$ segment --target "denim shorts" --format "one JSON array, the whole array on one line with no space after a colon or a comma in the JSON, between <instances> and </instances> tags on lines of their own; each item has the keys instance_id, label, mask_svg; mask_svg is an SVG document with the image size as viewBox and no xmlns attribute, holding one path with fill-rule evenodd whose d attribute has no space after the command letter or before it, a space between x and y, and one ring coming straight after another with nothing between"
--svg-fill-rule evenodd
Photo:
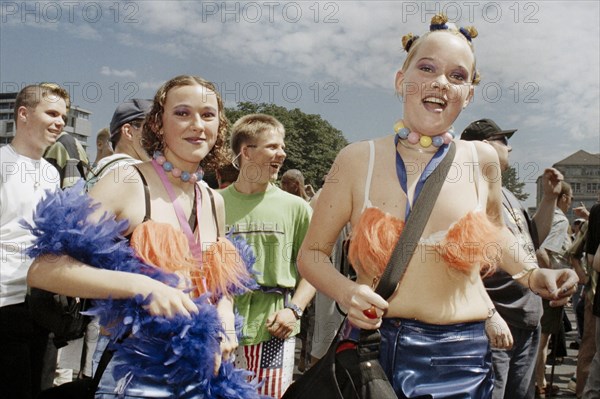
<instances>
[{"instance_id":1,"label":"denim shorts","mask_svg":"<svg viewBox=\"0 0 600 399\"><path fill-rule=\"evenodd\" d=\"M432 325L413 320L394 318L384 318L381 330L380 361L399 398L485 399L490 398L493 388L493 374L491 353L483 322L472 322L447 325Z\"/></svg>"}]
</instances>

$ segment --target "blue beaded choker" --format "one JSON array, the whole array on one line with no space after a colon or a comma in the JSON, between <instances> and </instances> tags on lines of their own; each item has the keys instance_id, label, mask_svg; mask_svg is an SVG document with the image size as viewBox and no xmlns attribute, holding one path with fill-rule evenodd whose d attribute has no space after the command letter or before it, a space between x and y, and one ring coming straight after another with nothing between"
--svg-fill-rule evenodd
<instances>
[{"instance_id":1,"label":"blue beaded choker","mask_svg":"<svg viewBox=\"0 0 600 399\"><path fill-rule=\"evenodd\" d=\"M184 182L188 182L193 184L197 182L202 180L204 175L202 167L199 166L196 172L192 173L186 172L188 171L183 171L178 168L174 167L172 163L166 160L165 156L159 151L155 151L153 155L153 159L156 163L162 167L165 172L171 173L174 177L179 178Z\"/></svg>"}]
</instances>

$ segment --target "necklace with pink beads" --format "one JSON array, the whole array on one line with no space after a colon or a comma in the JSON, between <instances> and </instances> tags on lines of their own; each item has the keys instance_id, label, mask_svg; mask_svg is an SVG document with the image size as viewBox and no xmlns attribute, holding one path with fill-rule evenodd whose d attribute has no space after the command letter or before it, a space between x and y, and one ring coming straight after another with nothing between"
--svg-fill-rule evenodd
<instances>
[{"instance_id":1,"label":"necklace with pink beads","mask_svg":"<svg viewBox=\"0 0 600 399\"><path fill-rule=\"evenodd\" d=\"M174 167L172 163L166 160L165 156L159 151L155 151L153 155L153 159L156 163L162 167L165 172L171 173L172 176L179 178L183 181L193 184L203 179L203 169L199 166L196 172L192 173L185 171L183 171L176 167Z\"/></svg>"},{"instance_id":2,"label":"necklace with pink beads","mask_svg":"<svg viewBox=\"0 0 600 399\"><path fill-rule=\"evenodd\" d=\"M427 148L432 145L438 148L445 144L449 144L454 139L455 135L454 131L452 129L439 135L433 136L433 137L420 134L405 127L403 121L401 120L394 124L394 130L398 137L403 140L407 140L411 144L415 144L419 143L423 148Z\"/></svg>"}]
</instances>

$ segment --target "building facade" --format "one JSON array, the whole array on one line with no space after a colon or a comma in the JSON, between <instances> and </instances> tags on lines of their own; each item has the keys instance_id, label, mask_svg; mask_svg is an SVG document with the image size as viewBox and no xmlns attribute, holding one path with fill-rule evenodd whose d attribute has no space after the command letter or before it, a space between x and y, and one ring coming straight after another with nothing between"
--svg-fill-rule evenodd
<instances>
[{"instance_id":1,"label":"building facade","mask_svg":"<svg viewBox=\"0 0 600 399\"><path fill-rule=\"evenodd\" d=\"M67 116L67 122L64 128L65 131L80 141L86 150L91 133L91 124L90 120L91 112L72 104ZM0 146L9 144L14 136L16 128L14 120L14 109L17 92L0 93Z\"/></svg>"},{"instance_id":2,"label":"building facade","mask_svg":"<svg viewBox=\"0 0 600 399\"><path fill-rule=\"evenodd\" d=\"M569 183L573 190L572 208L580 206L582 203L589 209L600 200L600 154L593 154L583 150L579 150L562 160L552 166L557 169L563 174L565 181ZM542 196L541 175L536 182L537 186L536 205L539 205ZM571 208L567 216L572 223L575 217Z\"/></svg>"}]
</instances>

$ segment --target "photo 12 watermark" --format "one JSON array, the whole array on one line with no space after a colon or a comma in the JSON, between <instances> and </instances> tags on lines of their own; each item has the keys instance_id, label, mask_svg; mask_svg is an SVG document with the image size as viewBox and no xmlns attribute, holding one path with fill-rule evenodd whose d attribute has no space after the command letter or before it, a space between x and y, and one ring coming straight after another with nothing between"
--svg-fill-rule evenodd
<instances>
[{"instance_id":1,"label":"photo 12 watermark","mask_svg":"<svg viewBox=\"0 0 600 399\"><path fill-rule=\"evenodd\" d=\"M111 2L85 1L24 1L20 2L2 1L0 7L1 23L15 22L28 23L46 23L50 24L67 23L98 23L102 21L117 23L139 23L139 3L127 1L123 2L115 1Z\"/></svg>"},{"instance_id":2,"label":"photo 12 watermark","mask_svg":"<svg viewBox=\"0 0 600 399\"><path fill-rule=\"evenodd\" d=\"M332 24L340 22L339 17L340 3L331 1L324 2L318 1L289 1L284 2L274 1L257 2L253 1L248 2L234 1L203 1L197 3L201 13L201 22L218 21L222 23L274 23L278 22L293 23L303 22Z\"/></svg>"},{"instance_id":3,"label":"photo 12 watermark","mask_svg":"<svg viewBox=\"0 0 600 399\"><path fill-rule=\"evenodd\" d=\"M66 89L69 94L72 104L77 104L81 105L85 103L94 104L103 101L109 101L118 104L135 98L140 90L140 85L136 82L106 82L102 83L93 81L67 81L63 82L55 82ZM0 85L0 92L5 93L18 92L25 87L34 83L16 82L2 82Z\"/></svg>"},{"instance_id":4,"label":"photo 12 watermark","mask_svg":"<svg viewBox=\"0 0 600 399\"><path fill-rule=\"evenodd\" d=\"M313 82L309 84L302 84L298 82L290 81L286 82L267 81L263 82L224 82L216 83L217 88L225 102L280 103L282 102L296 104L302 100L311 101L315 103L334 104L339 103L338 92L339 94L339 85L335 82L330 81L326 82Z\"/></svg>"},{"instance_id":5,"label":"photo 12 watermark","mask_svg":"<svg viewBox=\"0 0 600 399\"><path fill-rule=\"evenodd\" d=\"M429 22L434 15L442 13L448 17L449 22L458 23L472 23L480 19L488 23L497 23L503 20L510 21L514 23L539 23L540 6L538 2L526 1L527 2L517 1L488 2L472 1L438 1L434 2L416 1L403 1L401 4L401 21L405 23L416 20L425 23Z\"/></svg>"}]
</instances>

